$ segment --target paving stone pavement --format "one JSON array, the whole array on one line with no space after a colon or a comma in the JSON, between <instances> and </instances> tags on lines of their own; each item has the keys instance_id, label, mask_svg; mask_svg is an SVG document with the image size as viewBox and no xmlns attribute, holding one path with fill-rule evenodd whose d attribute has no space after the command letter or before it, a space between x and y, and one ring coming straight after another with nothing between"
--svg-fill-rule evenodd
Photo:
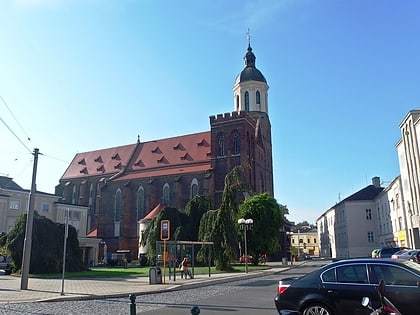
<instances>
[{"instance_id":1,"label":"paving stone pavement","mask_svg":"<svg viewBox=\"0 0 420 315\"><path fill-rule=\"evenodd\" d=\"M13 275L0 275L0 303L33 302L44 301L76 300L115 297L126 297L130 294L136 295L182 289L184 287L202 286L214 282L219 282L244 277L253 277L260 273L273 273L280 272L292 266L284 266L280 263L268 263L269 268L265 270L255 271L247 273L218 273L210 275L197 275L192 279L182 279L178 276L175 282L173 279L169 280L167 275L163 278L162 284L149 284L149 277L119 278L69 279L51 279L29 278L28 285L26 290L21 290L21 278Z\"/></svg>"}]
</instances>

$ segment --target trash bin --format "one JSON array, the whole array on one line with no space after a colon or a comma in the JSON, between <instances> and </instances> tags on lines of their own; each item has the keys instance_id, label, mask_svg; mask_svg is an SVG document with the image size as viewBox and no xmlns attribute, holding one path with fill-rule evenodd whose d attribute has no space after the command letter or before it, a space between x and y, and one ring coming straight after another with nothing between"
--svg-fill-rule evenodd
<instances>
[{"instance_id":1,"label":"trash bin","mask_svg":"<svg viewBox=\"0 0 420 315\"><path fill-rule=\"evenodd\" d=\"M151 267L149 270L149 284L162 284L162 275L161 268L156 266L157 267Z\"/></svg>"},{"instance_id":2,"label":"trash bin","mask_svg":"<svg viewBox=\"0 0 420 315\"><path fill-rule=\"evenodd\" d=\"M156 270L156 283L158 284L162 284L162 272L161 267L158 267L157 265Z\"/></svg>"}]
</instances>

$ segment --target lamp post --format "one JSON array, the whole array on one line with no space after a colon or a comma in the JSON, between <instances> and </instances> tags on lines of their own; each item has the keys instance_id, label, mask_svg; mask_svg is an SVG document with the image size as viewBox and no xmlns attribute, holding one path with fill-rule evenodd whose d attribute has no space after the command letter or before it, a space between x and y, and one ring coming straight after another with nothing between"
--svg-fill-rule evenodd
<instances>
[{"instance_id":1,"label":"lamp post","mask_svg":"<svg viewBox=\"0 0 420 315\"><path fill-rule=\"evenodd\" d=\"M253 220L251 219L246 219L242 218L238 220L238 223L242 231L243 229L244 233L244 252L245 268L245 272L248 273L248 263L247 244L247 230L249 230L251 229L253 224Z\"/></svg>"}]
</instances>

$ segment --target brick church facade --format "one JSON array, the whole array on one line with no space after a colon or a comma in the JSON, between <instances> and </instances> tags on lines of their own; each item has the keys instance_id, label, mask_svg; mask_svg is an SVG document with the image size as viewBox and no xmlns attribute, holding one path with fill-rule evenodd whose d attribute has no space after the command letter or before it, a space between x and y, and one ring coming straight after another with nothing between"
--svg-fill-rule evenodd
<instances>
[{"instance_id":1,"label":"brick church facade","mask_svg":"<svg viewBox=\"0 0 420 315\"><path fill-rule=\"evenodd\" d=\"M234 110L230 113L219 114L210 117L210 131L203 132L144 142L138 139L137 143L76 154L74 158L62 176L56 189L56 194L63 197L61 202L89 207L87 232L106 242L109 252L114 252L120 249L129 249L135 258L138 254L139 222L153 209L160 204L182 209L196 194L210 197L215 207L219 208L224 187L224 176L235 167L240 165L247 166L244 181L257 193L266 192L273 197L273 178L272 155L271 126L268 113L268 86L265 78L255 65L256 58L249 43L244 60L246 65L234 82Z\"/></svg>"}]
</instances>

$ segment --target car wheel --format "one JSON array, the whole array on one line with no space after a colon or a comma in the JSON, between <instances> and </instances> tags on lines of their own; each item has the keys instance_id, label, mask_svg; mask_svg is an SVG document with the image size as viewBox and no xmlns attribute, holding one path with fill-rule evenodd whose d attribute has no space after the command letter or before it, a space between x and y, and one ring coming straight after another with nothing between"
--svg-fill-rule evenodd
<instances>
[{"instance_id":1,"label":"car wheel","mask_svg":"<svg viewBox=\"0 0 420 315\"><path fill-rule=\"evenodd\" d=\"M303 312L303 315L333 315L329 310L328 308L321 304L313 304L306 307Z\"/></svg>"}]
</instances>

